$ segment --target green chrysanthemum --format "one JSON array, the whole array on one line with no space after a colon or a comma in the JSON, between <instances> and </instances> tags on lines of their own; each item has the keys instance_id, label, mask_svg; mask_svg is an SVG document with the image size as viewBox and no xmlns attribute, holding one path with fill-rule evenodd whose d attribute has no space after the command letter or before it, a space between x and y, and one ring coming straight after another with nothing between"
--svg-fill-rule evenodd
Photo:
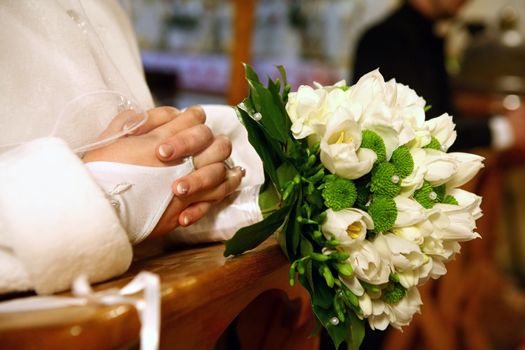
<instances>
[{"instance_id":1,"label":"green chrysanthemum","mask_svg":"<svg viewBox=\"0 0 525 350\"><path fill-rule=\"evenodd\" d=\"M408 147L403 145L396 149L393 153L390 161L396 168L398 173L401 178L405 178L411 174L414 168L414 162Z\"/></svg>"},{"instance_id":2,"label":"green chrysanthemum","mask_svg":"<svg viewBox=\"0 0 525 350\"><path fill-rule=\"evenodd\" d=\"M443 200L442 203L454 205L459 205L458 201L457 200L454 196L450 195L446 195Z\"/></svg>"},{"instance_id":3,"label":"green chrysanthemum","mask_svg":"<svg viewBox=\"0 0 525 350\"><path fill-rule=\"evenodd\" d=\"M394 224L396 220L397 216L397 208L395 202L392 198L386 197L375 197L370 204L368 208L368 214L371 216L374 223L374 231L377 233L382 233L388 231Z\"/></svg>"},{"instance_id":4,"label":"green chrysanthemum","mask_svg":"<svg viewBox=\"0 0 525 350\"><path fill-rule=\"evenodd\" d=\"M382 292L382 294L381 299L386 303L392 305L396 304L404 298L407 294L407 290L400 284L395 282L390 282L387 286Z\"/></svg>"},{"instance_id":5,"label":"green chrysanthemum","mask_svg":"<svg viewBox=\"0 0 525 350\"><path fill-rule=\"evenodd\" d=\"M431 141L429 144L424 147L424 148L437 150L441 151L442 149L442 147L438 139L433 136L432 135Z\"/></svg>"},{"instance_id":6,"label":"green chrysanthemum","mask_svg":"<svg viewBox=\"0 0 525 350\"><path fill-rule=\"evenodd\" d=\"M415 191L413 196L415 200L421 204L424 208L428 209L432 208L435 204L439 202L439 196L435 189L425 180L421 188ZM438 188L440 187L435 187Z\"/></svg>"},{"instance_id":7,"label":"green chrysanthemum","mask_svg":"<svg viewBox=\"0 0 525 350\"><path fill-rule=\"evenodd\" d=\"M344 179L334 175L327 175L325 179L324 187L322 193L326 206L333 209L335 212L343 209L352 207L354 204L357 197L357 192L355 184L350 180Z\"/></svg>"},{"instance_id":8,"label":"green chrysanthemum","mask_svg":"<svg viewBox=\"0 0 525 350\"><path fill-rule=\"evenodd\" d=\"M376 162L382 162L386 160L386 148L384 142L380 136L376 133L370 130L363 130L362 137L361 148L366 148L370 149L376 153L377 157Z\"/></svg>"},{"instance_id":9,"label":"green chrysanthemum","mask_svg":"<svg viewBox=\"0 0 525 350\"><path fill-rule=\"evenodd\" d=\"M439 186L433 187L434 192L437 194L437 201L439 202L443 202L445 196L446 188L445 184Z\"/></svg>"},{"instance_id":10,"label":"green chrysanthemum","mask_svg":"<svg viewBox=\"0 0 525 350\"><path fill-rule=\"evenodd\" d=\"M372 174L370 190L375 194L390 197L395 197L399 193L400 189L400 183L401 179L397 172L396 168L393 164L386 162L382 162L377 165Z\"/></svg>"}]
</instances>

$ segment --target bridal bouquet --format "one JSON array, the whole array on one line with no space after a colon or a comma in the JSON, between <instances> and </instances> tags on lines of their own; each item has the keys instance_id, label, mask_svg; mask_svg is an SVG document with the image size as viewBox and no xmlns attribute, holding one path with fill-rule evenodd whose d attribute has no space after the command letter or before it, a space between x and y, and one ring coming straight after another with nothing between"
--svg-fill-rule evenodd
<instances>
[{"instance_id":1,"label":"bridal bouquet","mask_svg":"<svg viewBox=\"0 0 525 350\"><path fill-rule=\"evenodd\" d=\"M456 138L452 117L447 114L425 122L426 102L408 87L391 80L386 83L378 70L363 76L353 87L341 82L331 86L303 86L291 93L284 69L279 67L283 79L269 80L267 88L262 84L251 67L246 66L246 76L250 89L249 97L237 106L237 112L248 132L249 139L263 161L266 179L259 201L266 219L258 223L240 230L226 244L225 255L238 254L255 247L276 231L283 250L290 262L290 284L294 285L296 278L310 292L313 311L319 322L327 331L337 348L345 340L351 349L358 348L364 338L364 321L368 322L371 328L383 330L389 325L399 329L409 323L422 304L417 288L430 278L438 278L446 273L445 263L451 260L460 250L460 242L480 237L475 231L475 220L481 216L480 197L458 188L473 177L482 167L482 157L466 153L446 153Z\"/></svg>"}]
</instances>

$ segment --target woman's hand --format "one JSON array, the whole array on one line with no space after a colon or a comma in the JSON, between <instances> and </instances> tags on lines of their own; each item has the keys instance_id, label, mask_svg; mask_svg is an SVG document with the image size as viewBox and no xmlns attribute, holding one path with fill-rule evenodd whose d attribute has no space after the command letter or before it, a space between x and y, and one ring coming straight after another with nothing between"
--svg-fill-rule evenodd
<instances>
[{"instance_id":1,"label":"woman's hand","mask_svg":"<svg viewBox=\"0 0 525 350\"><path fill-rule=\"evenodd\" d=\"M186 226L195 222L205 215L213 204L223 199L238 187L244 175L244 169L239 168L227 169L224 163L231 153L231 141L223 135L215 136L209 128L204 124L206 117L202 107L194 106L182 112L172 107L160 107L148 111L148 119L146 123L129 135L101 148L85 153L84 162L107 161L156 167L180 164L186 156L193 156L195 171L175 181L172 187L175 196L163 215L150 237L168 232L180 225ZM100 138L123 128L132 111L126 111L116 116Z\"/></svg>"}]
</instances>

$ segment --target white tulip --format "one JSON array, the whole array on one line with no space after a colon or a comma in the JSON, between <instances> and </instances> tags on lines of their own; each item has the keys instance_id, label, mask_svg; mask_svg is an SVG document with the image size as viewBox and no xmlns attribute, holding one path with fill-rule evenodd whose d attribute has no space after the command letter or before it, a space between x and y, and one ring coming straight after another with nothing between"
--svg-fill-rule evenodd
<instances>
[{"instance_id":1,"label":"white tulip","mask_svg":"<svg viewBox=\"0 0 525 350\"><path fill-rule=\"evenodd\" d=\"M458 169L458 163L455 158L446 153L439 151L431 149L425 149L426 156L425 161L426 168L425 179L433 186L438 186L443 184L447 182L457 173Z\"/></svg>"},{"instance_id":2,"label":"white tulip","mask_svg":"<svg viewBox=\"0 0 525 350\"><path fill-rule=\"evenodd\" d=\"M393 305L386 304L385 310L388 315L390 324L395 328L401 330L401 328L408 325L411 321L415 313L419 313L422 303L423 305L418 289L414 287L407 290L407 295L397 303Z\"/></svg>"},{"instance_id":3,"label":"white tulip","mask_svg":"<svg viewBox=\"0 0 525 350\"><path fill-rule=\"evenodd\" d=\"M406 197L400 196L396 196L394 200L396 204L397 212L397 216L396 220L394 224L394 228L401 228L411 226L421 222L427 219L426 211L424 207L416 201L412 199Z\"/></svg>"},{"instance_id":4,"label":"white tulip","mask_svg":"<svg viewBox=\"0 0 525 350\"><path fill-rule=\"evenodd\" d=\"M359 125L355 122L351 113L347 108L339 107L327 122L325 131L320 144L320 159L324 166L332 173L344 178L351 179L356 179L370 172L377 156L372 150L360 148L362 135Z\"/></svg>"},{"instance_id":5,"label":"white tulip","mask_svg":"<svg viewBox=\"0 0 525 350\"><path fill-rule=\"evenodd\" d=\"M482 199L481 197L476 195L473 193L460 189L455 188L447 192L447 194L452 195L458 202L458 206L462 207L468 211L472 215L475 220L479 219L482 215L482 211L480 207Z\"/></svg>"},{"instance_id":6,"label":"white tulip","mask_svg":"<svg viewBox=\"0 0 525 350\"><path fill-rule=\"evenodd\" d=\"M445 226L440 225L435 225L435 230L433 234L436 237L444 240L463 241L468 241L480 237L480 235L474 231L476 227L475 220L471 212L471 208L462 207L458 205L452 205L439 203L434 206L434 210L439 210L448 217L449 224Z\"/></svg>"},{"instance_id":7,"label":"white tulip","mask_svg":"<svg viewBox=\"0 0 525 350\"><path fill-rule=\"evenodd\" d=\"M452 146L456 139L457 135L453 121L451 116L446 113L438 117L429 120L425 122L431 135L435 137L440 143L443 149L441 150L445 151Z\"/></svg>"},{"instance_id":8,"label":"white tulip","mask_svg":"<svg viewBox=\"0 0 525 350\"><path fill-rule=\"evenodd\" d=\"M448 180L447 185L448 188L454 188L459 187L471 180L479 171L480 169L484 167L483 162L484 158L480 156L473 154L457 152L448 154L458 163L457 169L453 176Z\"/></svg>"},{"instance_id":9,"label":"white tulip","mask_svg":"<svg viewBox=\"0 0 525 350\"><path fill-rule=\"evenodd\" d=\"M400 282L403 287L408 288L419 285L419 281L427 278L430 269L427 265L429 258L424 255L417 244L397 236L397 235L391 233L378 236L373 243L385 261L390 259L392 272L397 273L400 278Z\"/></svg>"},{"instance_id":10,"label":"white tulip","mask_svg":"<svg viewBox=\"0 0 525 350\"><path fill-rule=\"evenodd\" d=\"M401 330L402 328L410 323L415 313L419 313L422 302L418 289L414 287L407 290L407 295L397 303L392 305L386 303L380 299L372 299L364 296L359 299L360 306L370 312L366 316L371 329L385 330L389 324L396 328Z\"/></svg>"},{"instance_id":11,"label":"white tulip","mask_svg":"<svg viewBox=\"0 0 525 350\"><path fill-rule=\"evenodd\" d=\"M363 241L366 237L366 233L368 229L373 229L374 226L373 221L369 214L359 209L350 208L337 211L330 209L326 210L327 217L321 228L324 235L327 239L334 239L338 240L341 246L349 246L358 241Z\"/></svg>"},{"instance_id":12,"label":"white tulip","mask_svg":"<svg viewBox=\"0 0 525 350\"><path fill-rule=\"evenodd\" d=\"M401 181L401 190L400 195L407 197L413 196L413 193L423 185L424 179L427 169L425 162L426 158L426 154L425 150L418 148L411 148L410 151L412 158L414 162L414 169L410 175L405 178Z\"/></svg>"},{"instance_id":13,"label":"white tulip","mask_svg":"<svg viewBox=\"0 0 525 350\"><path fill-rule=\"evenodd\" d=\"M302 139L312 135L321 135L323 132L327 121L332 115L336 108L347 105L348 93L344 91L339 87L344 86L344 80L332 86L322 87L315 89L310 86L300 86L297 92L291 92L288 96L288 101L286 105L286 110L292 122L291 130L296 139ZM316 141L321 137L317 136Z\"/></svg>"},{"instance_id":14,"label":"white tulip","mask_svg":"<svg viewBox=\"0 0 525 350\"><path fill-rule=\"evenodd\" d=\"M391 269L390 268L389 261L384 260L379 253L374 245L370 241L364 240L355 242L351 247L343 247L346 252L350 254L348 261L352 266L356 277L363 281L371 284L378 285L388 282Z\"/></svg>"}]
</instances>

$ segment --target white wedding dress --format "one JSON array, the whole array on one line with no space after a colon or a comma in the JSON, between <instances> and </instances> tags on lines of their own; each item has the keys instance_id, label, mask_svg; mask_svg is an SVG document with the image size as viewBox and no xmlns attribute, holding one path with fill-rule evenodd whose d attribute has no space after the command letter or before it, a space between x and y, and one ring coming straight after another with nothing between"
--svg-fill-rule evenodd
<instances>
[{"instance_id":1,"label":"white wedding dress","mask_svg":"<svg viewBox=\"0 0 525 350\"><path fill-rule=\"evenodd\" d=\"M0 293L35 289L40 295L70 288L72 281L81 274L87 275L90 282L102 281L127 271L132 258L131 244L140 241L151 232L171 197L170 182L192 170L188 164L170 168L135 167L112 163L91 163L86 167L75 152L98 146L96 139L119 109L132 106L139 112L155 107L145 82L135 39L128 21L117 1L97 0L27 0L0 2L0 40L2 44L0 72L0 201ZM232 160L247 169L247 175L238 190L197 224L170 233L173 240L192 243L227 239L239 228L262 219L257 203L259 187L264 180L261 161L249 144L245 130L239 123L232 108L225 106L205 106L208 124L215 132L228 135L233 143ZM133 120L135 127L143 122L143 113ZM112 134L106 142L125 133Z\"/></svg>"}]
</instances>

